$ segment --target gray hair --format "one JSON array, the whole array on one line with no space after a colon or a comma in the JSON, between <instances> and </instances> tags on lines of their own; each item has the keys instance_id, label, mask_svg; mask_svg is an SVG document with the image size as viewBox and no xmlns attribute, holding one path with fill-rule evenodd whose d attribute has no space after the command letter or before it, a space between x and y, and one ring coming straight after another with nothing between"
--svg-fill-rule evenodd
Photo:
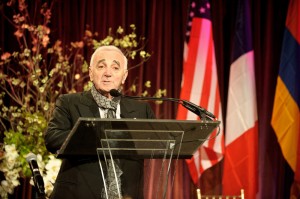
<instances>
[{"instance_id":1,"label":"gray hair","mask_svg":"<svg viewBox=\"0 0 300 199\"><path fill-rule=\"evenodd\" d=\"M90 61L90 65L91 67L94 60L95 55L101 51L115 51L121 53L123 55L125 64L124 69L127 70L128 61L126 57L122 51L117 47L112 45L107 45L109 46L101 46L96 49L92 55Z\"/></svg>"}]
</instances>

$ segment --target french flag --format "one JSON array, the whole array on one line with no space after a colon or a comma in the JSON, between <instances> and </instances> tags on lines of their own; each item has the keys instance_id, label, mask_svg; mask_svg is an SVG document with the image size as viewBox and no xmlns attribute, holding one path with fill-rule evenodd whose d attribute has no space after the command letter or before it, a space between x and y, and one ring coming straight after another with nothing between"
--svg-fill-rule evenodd
<instances>
[{"instance_id":1,"label":"french flag","mask_svg":"<svg viewBox=\"0 0 300 199\"><path fill-rule=\"evenodd\" d=\"M243 188L245 193L245 198L256 198L258 190L258 128L257 115L256 92L255 83L254 60L254 54L252 44L250 13L249 9L250 5L248 0L240 0L238 2L233 42L231 53L231 61L229 83L226 121L225 136L225 148L224 163L223 178L222 182L224 195L239 195Z\"/></svg>"}]
</instances>

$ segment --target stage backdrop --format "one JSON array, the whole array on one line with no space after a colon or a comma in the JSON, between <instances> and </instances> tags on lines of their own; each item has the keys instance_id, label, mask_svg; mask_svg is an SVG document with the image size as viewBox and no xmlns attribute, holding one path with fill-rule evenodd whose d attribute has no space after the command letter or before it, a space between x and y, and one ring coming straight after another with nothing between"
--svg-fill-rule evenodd
<instances>
[{"instance_id":1,"label":"stage backdrop","mask_svg":"<svg viewBox=\"0 0 300 199\"><path fill-rule=\"evenodd\" d=\"M137 34L144 36L148 39L146 50L153 53L150 60L141 67L130 71L126 86L130 86L136 76L141 84L147 80L151 81L152 91L158 88L167 89L167 97L179 98L183 66L183 48L186 30L189 2L188 0L177 1L166 0L57 0L53 4L51 24L51 40L60 39L64 44L81 39L87 26L94 32L98 32L100 38L106 36L110 27L115 29L119 26L128 28L130 24L135 24L137 28ZM254 52L255 78L258 117L259 179L259 198L289 198L290 187L293 180L293 173L283 157L275 134L270 124L273 106L276 83L280 61L280 57L288 5L289 1L281 0L275 1L269 0L265 1L255 0L250 0L250 14L251 18L253 47ZM227 99L231 59L230 55L232 48L237 5L238 0L211 0L211 14L217 66L223 117L223 121L226 121ZM212 194L221 193L223 160L203 173L199 183L203 193ZM17 43L13 36L14 30L2 14L11 15L9 10L4 9L1 0L0 31L0 46L3 51L11 52L18 48ZM176 188L180 196L187 198L196 198L194 186L183 161L179 163L181 167L178 175L182 176L184 186ZM151 104L158 118L175 119L177 112L177 105L169 102L159 105ZM20 187L16 194L16 198L27 197L23 192L27 187ZM29 10L33 13L38 11L33 9L37 1L30 1ZM89 59L91 52L86 52L86 59Z\"/></svg>"}]
</instances>

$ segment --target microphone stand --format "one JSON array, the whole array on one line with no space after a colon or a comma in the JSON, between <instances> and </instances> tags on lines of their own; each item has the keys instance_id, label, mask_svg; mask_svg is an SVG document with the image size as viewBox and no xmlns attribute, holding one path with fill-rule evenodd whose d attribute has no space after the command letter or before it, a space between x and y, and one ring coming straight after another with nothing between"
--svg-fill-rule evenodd
<instances>
[{"instance_id":1,"label":"microphone stand","mask_svg":"<svg viewBox=\"0 0 300 199\"><path fill-rule=\"evenodd\" d=\"M173 98L162 98L152 97L134 96L122 95L120 92L115 89L111 89L113 90L110 90L110 95L114 97L118 97L120 96L125 98L129 98L139 100L146 100L165 101L170 101L175 102L182 105L183 106L187 109L199 116L201 120L206 121L206 120L213 121L215 118L215 116L211 113L205 109L193 103L186 100L179 99Z\"/></svg>"},{"instance_id":2,"label":"microphone stand","mask_svg":"<svg viewBox=\"0 0 300 199\"><path fill-rule=\"evenodd\" d=\"M35 193L35 199L46 199L45 193L41 193L37 190Z\"/></svg>"}]
</instances>

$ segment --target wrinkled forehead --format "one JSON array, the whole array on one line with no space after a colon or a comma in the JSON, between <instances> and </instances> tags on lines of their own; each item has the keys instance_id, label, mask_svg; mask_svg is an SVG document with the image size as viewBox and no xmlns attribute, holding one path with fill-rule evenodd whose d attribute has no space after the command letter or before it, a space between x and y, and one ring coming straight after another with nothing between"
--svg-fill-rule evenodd
<instances>
[{"instance_id":1,"label":"wrinkled forehead","mask_svg":"<svg viewBox=\"0 0 300 199\"><path fill-rule=\"evenodd\" d=\"M109 62L118 63L118 65L119 65L125 69L127 69L126 57L124 55L121 51L118 51L114 49L102 49L97 51L96 51L93 55L91 59L91 66L94 66L102 62L108 63Z\"/></svg>"}]
</instances>

